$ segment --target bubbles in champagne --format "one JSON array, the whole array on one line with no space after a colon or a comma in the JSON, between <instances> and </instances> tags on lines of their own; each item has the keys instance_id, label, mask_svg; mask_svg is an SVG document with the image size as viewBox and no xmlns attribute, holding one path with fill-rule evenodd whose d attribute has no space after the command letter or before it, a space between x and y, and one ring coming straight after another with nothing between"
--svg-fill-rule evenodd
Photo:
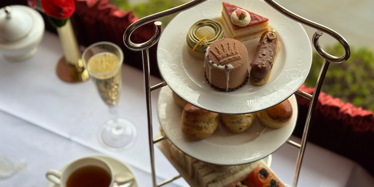
<instances>
[{"instance_id":1,"label":"bubbles in champagne","mask_svg":"<svg viewBox=\"0 0 374 187\"><path fill-rule=\"evenodd\" d=\"M105 104L109 106L113 106L117 104L119 100L120 93L121 87L121 67L119 67L120 62L119 58L115 55L111 53L99 53L89 59L88 64L88 71L90 71L92 79L93 79L101 97L105 103Z\"/></svg>"}]
</instances>

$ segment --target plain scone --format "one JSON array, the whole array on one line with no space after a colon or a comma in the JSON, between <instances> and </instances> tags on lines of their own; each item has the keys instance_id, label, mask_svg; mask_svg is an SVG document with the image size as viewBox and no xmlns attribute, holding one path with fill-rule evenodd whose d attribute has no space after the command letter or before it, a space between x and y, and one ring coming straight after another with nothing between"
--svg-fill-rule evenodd
<instances>
[{"instance_id":1,"label":"plain scone","mask_svg":"<svg viewBox=\"0 0 374 187\"><path fill-rule=\"evenodd\" d=\"M210 136L215 132L219 124L219 117L218 113L211 112L197 107L189 103L187 103L184 108L182 114L182 126L181 128L183 133L189 137L195 140L200 140Z\"/></svg>"},{"instance_id":2,"label":"plain scone","mask_svg":"<svg viewBox=\"0 0 374 187\"><path fill-rule=\"evenodd\" d=\"M255 115L251 113L246 113L248 114L220 114L220 117L222 122L227 129L231 132L236 133L240 133L248 129L252 124L255 118Z\"/></svg>"}]
</instances>

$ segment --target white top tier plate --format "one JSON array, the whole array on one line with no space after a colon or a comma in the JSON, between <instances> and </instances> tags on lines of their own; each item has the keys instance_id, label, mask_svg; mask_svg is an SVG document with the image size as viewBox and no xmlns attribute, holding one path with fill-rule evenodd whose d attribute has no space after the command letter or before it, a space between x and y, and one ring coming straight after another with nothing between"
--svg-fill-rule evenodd
<instances>
[{"instance_id":1,"label":"white top tier plate","mask_svg":"<svg viewBox=\"0 0 374 187\"><path fill-rule=\"evenodd\" d=\"M244 0L225 0L225 1L252 11L265 17L269 18L269 25L277 32L281 46L270 76L268 83L262 86L255 86L248 83L237 90L230 92L224 92L216 90L209 85L205 79L204 74L203 61L197 59L190 55L187 49L186 36L189 29L196 21L203 19L211 19L219 21L221 16L222 4L222 0L210 0L196 6L180 13L167 25L159 41L157 52L158 65L162 76L172 90L190 103L204 109L220 113L245 113L259 111L270 107L284 100L292 95L302 84L305 80L309 72L312 61L312 48L307 34L303 27L298 23L286 17L262 1L256 0L252 1ZM253 39L243 43L247 47L251 62L259 39Z\"/></svg>"}]
</instances>

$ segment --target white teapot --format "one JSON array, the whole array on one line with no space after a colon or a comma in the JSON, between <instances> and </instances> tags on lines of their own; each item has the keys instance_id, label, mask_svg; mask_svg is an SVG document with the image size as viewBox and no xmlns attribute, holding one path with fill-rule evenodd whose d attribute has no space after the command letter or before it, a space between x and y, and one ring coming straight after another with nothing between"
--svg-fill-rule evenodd
<instances>
[{"instance_id":1,"label":"white teapot","mask_svg":"<svg viewBox=\"0 0 374 187\"><path fill-rule=\"evenodd\" d=\"M22 61L27 59L31 57L35 54L43 36L44 35L45 25L44 21L42 17L38 12L31 8L27 6L17 5L7 6L1 9L0 10L0 50L6 59L10 61Z\"/></svg>"}]
</instances>

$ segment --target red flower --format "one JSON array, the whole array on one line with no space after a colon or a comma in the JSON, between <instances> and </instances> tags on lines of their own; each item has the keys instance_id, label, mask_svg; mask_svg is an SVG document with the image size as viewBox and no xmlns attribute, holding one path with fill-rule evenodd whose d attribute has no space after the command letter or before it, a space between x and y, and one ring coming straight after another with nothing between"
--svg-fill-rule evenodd
<instances>
[{"instance_id":1,"label":"red flower","mask_svg":"<svg viewBox=\"0 0 374 187\"><path fill-rule=\"evenodd\" d=\"M68 18L74 13L75 9L75 0L41 0L42 9L44 10L47 15L53 18L60 19L66 19ZM34 0L30 0L32 1Z\"/></svg>"}]
</instances>

